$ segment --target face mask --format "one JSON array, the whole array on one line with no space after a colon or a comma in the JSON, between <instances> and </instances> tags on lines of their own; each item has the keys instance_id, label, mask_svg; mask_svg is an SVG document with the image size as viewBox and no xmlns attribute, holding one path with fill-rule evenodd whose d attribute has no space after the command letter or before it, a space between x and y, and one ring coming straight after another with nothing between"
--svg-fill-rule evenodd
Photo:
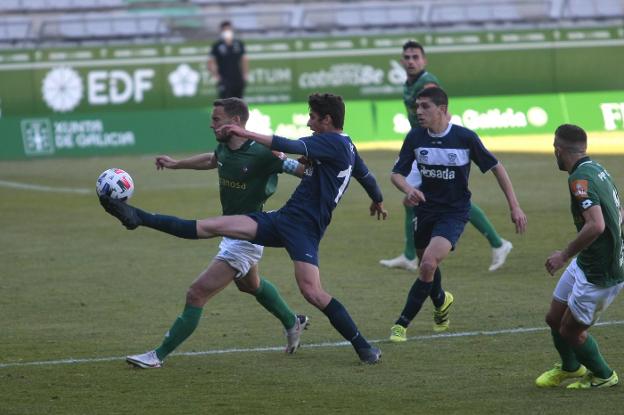
<instances>
[{"instance_id":1,"label":"face mask","mask_svg":"<svg viewBox=\"0 0 624 415\"><path fill-rule=\"evenodd\" d=\"M234 36L234 34L233 30L229 29L228 29L221 32L221 36L224 41L228 42L232 40Z\"/></svg>"}]
</instances>

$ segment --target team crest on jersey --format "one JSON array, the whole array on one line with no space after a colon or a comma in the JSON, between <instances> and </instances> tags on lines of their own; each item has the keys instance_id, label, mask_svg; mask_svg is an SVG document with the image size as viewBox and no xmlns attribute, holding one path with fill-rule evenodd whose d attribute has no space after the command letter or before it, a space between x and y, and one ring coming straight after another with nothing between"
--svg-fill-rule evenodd
<instances>
[{"instance_id":1,"label":"team crest on jersey","mask_svg":"<svg viewBox=\"0 0 624 415\"><path fill-rule=\"evenodd\" d=\"M448 153L448 158L450 166L451 165L456 165L457 163L457 154L453 153Z\"/></svg>"},{"instance_id":2,"label":"team crest on jersey","mask_svg":"<svg viewBox=\"0 0 624 415\"><path fill-rule=\"evenodd\" d=\"M578 199L586 199L588 196L588 181L586 180L574 180L570 185L572 194Z\"/></svg>"}]
</instances>

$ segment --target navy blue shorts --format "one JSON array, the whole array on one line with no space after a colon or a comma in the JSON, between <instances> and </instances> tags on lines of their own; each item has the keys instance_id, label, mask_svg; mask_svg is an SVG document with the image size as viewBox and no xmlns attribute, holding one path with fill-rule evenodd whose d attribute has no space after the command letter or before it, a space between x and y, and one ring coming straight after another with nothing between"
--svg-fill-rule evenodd
<instances>
[{"instance_id":1,"label":"navy blue shorts","mask_svg":"<svg viewBox=\"0 0 624 415\"><path fill-rule=\"evenodd\" d=\"M293 261L299 261L309 263L318 266L318 250L320 242L320 238L315 237L313 232L303 226L297 226L298 221L289 216L282 213L278 210L269 212L255 212L247 214L250 218L257 222L258 226L256 237L249 242L268 247L284 247Z\"/></svg>"},{"instance_id":2,"label":"navy blue shorts","mask_svg":"<svg viewBox=\"0 0 624 415\"><path fill-rule=\"evenodd\" d=\"M469 218L468 214L455 214L432 212L415 209L414 230L415 249L425 249L433 237L439 236L448 240L454 248L462 233Z\"/></svg>"}]
</instances>

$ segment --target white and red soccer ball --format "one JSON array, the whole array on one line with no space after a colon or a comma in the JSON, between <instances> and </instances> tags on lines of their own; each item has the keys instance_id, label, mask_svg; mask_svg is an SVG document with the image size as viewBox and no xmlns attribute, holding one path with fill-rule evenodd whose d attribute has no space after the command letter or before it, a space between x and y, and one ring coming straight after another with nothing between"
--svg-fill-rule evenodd
<instances>
[{"instance_id":1,"label":"white and red soccer ball","mask_svg":"<svg viewBox=\"0 0 624 415\"><path fill-rule=\"evenodd\" d=\"M130 198L134 191L134 184L130 175L124 170L117 168L112 168L101 173L96 182L96 191L99 196L106 194L112 198L124 201Z\"/></svg>"}]
</instances>

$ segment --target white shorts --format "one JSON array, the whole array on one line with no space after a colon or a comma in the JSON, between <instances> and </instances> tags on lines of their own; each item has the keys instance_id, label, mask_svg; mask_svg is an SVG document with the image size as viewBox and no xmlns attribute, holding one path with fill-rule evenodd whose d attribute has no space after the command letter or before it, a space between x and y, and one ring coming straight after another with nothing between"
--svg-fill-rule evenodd
<instances>
[{"instance_id":1,"label":"white shorts","mask_svg":"<svg viewBox=\"0 0 624 415\"><path fill-rule=\"evenodd\" d=\"M624 283L619 284L608 288L601 287L588 282L584 273L578 266L575 257L562 275L554 291L553 296L555 300L567 304L576 321L588 326L595 324L598 320L601 314L612 302L623 287Z\"/></svg>"},{"instance_id":2,"label":"white shorts","mask_svg":"<svg viewBox=\"0 0 624 415\"><path fill-rule=\"evenodd\" d=\"M247 241L228 238L224 236L219 246L220 249L215 258L223 261L227 263L238 272L234 279L242 278L247 275L251 267L258 263L262 256L264 246L253 244Z\"/></svg>"}]
</instances>

